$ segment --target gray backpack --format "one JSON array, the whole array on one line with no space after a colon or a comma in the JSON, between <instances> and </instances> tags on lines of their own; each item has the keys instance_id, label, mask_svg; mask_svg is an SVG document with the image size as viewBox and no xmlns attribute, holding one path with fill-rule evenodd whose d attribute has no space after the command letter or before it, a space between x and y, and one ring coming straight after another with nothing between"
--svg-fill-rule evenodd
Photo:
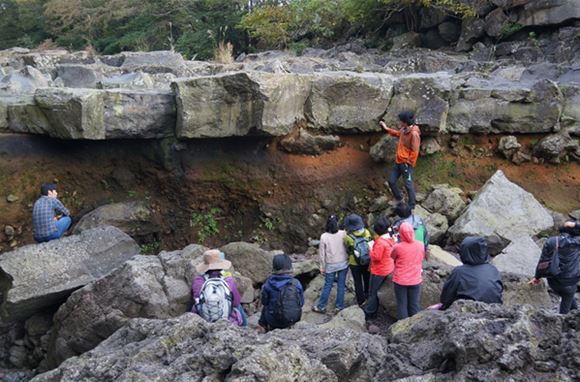
<instances>
[{"instance_id":1,"label":"gray backpack","mask_svg":"<svg viewBox=\"0 0 580 382\"><path fill-rule=\"evenodd\" d=\"M232 311L233 295L228 285L224 279L220 277L211 278L207 275L204 275L205 281L201 289L200 295L195 301L197 313L208 322L215 322L221 319L228 319Z\"/></svg>"}]
</instances>

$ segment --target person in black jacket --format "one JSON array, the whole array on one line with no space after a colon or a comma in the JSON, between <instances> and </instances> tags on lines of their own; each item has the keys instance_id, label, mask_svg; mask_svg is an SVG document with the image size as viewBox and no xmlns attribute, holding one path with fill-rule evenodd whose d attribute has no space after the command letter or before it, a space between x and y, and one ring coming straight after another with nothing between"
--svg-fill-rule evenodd
<instances>
[{"instance_id":1,"label":"person in black jacket","mask_svg":"<svg viewBox=\"0 0 580 382\"><path fill-rule=\"evenodd\" d=\"M463 265L456 267L450 275L444 285L441 296L441 309L447 309L455 301L461 299L480 301L487 303L502 303L502 296L503 286L500 273L495 266L489 263L488 247L486 240L482 237L466 237L462 242L460 248L460 257Z\"/></svg>"},{"instance_id":2,"label":"person in black jacket","mask_svg":"<svg viewBox=\"0 0 580 382\"><path fill-rule=\"evenodd\" d=\"M556 237L552 237L547 240L543 247L539 262L543 262L551 260L552 256L557 253L560 263L560 273L555 277L547 277L548 284L553 291L561 297L561 301L559 310L560 314L567 314L571 310L579 308L574 296L577 289L577 285L580 280L580 223L569 221L564 224L560 229L560 235ZM541 277L536 270L536 274L529 284L538 285L541 281ZM558 247L555 252L556 242Z\"/></svg>"}]
</instances>

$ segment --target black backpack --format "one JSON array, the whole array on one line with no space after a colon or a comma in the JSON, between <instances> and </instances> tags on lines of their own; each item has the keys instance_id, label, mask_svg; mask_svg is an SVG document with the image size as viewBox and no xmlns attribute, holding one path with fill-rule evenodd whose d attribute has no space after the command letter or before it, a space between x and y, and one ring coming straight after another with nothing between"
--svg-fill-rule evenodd
<instances>
[{"instance_id":1,"label":"black backpack","mask_svg":"<svg viewBox=\"0 0 580 382\"><path fill-rule=\"evenodd\" d=\"M301 320L302 306L300 297L300 293L298 285L299 281L295 279L293 279L283 286L280 290L276 303L273 308L273 314L274 322L271 326L275 328L286 328Z\"/></svg>"}]
</instances>

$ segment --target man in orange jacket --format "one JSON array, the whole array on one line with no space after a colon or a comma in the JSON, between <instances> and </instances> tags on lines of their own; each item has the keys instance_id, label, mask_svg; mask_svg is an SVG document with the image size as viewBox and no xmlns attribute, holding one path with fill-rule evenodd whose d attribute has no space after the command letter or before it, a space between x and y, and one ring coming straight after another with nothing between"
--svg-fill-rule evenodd
<instances>
[{"instance_id":1,"label":"man in orange jacket","mask_svg":"<svg viewBox=\"0 0 580 382\"><path fill-rule=\"evenodd\" d=\"M407 191L409 200L408 204L412 210L416 204L416 196L412 178L413 171L419 154L420 146L420 131L419 126L415 125L413 112L405 111L398 114L401 129L397 130L387 127L383 120L379 122L380 126L389 134L399 138L396 157L395 164L388 178L388 183L397 202L401 202L403 199L401 192L397 185L397 181L400 176L403 176L404 184Z\"/></svg>"}]
</instances>

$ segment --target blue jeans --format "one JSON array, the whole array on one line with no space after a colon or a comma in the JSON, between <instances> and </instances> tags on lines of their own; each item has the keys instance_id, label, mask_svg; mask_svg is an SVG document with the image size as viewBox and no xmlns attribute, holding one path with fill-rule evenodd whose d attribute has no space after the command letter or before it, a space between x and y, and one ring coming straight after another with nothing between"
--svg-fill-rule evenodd
<instances>
[{"instance_id":1,"label":"blue jeans","mask_svg":"<svg viewBox=\"0 0 580 382\"><path fill-rule=\"evenodd\" d=\"M57 232L49 236L42 238L35 238L36 241L40 243L58 239L62 237L64 234L70 227L72 223L72 219L68 216L63 216L62 218L57 221L56 222Z\"/></svg>"},{"instance_id":2,"label":"blue jeans","mask_svg":"<svg viewBox=\"0 0 580 382\"><path fill-rule=\"evenodd\" d=\"M395 164L388 178L388 183L396 200L399 202L403 200L403 197L397 185L397 181L399 177L403 176L404 185L407 191L408 195L408 204L411 209L415 208L416 202L416 196L412 178L414 169L412 166L402 163L404 164Z\"/></svg>"},{"instance_id":3,"label":"blue jeans","mask_svg":"<svg viewBox=\"0 0 580 382\"><path fill-rule=\"evenodd\" d=\"M335 278L338 278L337 283L337 292L335 304L336 309L344 309L344 303L345 285L348 268L342 270L337 272L325 273L325 281L322 293L318 305L319 309L325 309L330 295Z\"/></svg>"},{"instance_id":4,"label":"blue jeans","mask_svg":"<svg viewBox=\"0 0 580 382\"><path fill-rule=\"evenodd\" d=\"M248 325L247 320L247 316L241 304L234 308L234 309L238 310L242 319L242 327L246 327Z\"/></svg>"},{"instance_id":5,"label":"blue jeans","mask_svg":"<svg viewBox=\"0 0 580 382\"><path fill-rule=\"evenodd\" d=\"M421 284L410 286L405 286L394 283L394 287L395 295L397 303L397 315L398 320L404 319L410 317L414 315L420 311L420 290Z\"/></svg>"}]
</instances>

